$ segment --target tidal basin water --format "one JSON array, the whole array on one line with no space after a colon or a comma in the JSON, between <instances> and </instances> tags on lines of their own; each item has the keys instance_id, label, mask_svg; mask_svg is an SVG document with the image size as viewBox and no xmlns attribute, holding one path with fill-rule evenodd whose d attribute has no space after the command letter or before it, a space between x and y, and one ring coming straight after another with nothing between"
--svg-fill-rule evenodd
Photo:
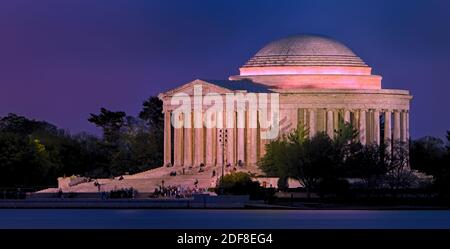
<instances>
[{"instance_id":1,"label":"tidal basin water","mask_svg":"<svg viewBox=\"0 0 450 249\"><path fill-rule=\"evenodd\" d=\"M73 229L81 228L86 229L150 229L154 228L165 229L212 229L216 228L229 229L281 229L285 228L308 229L450 229L450 210L418 211L353 210L203 210L181 209L158 210L152 209L125 210L111 209L0 209L0 229L11 228L18 228Z\"/></svg>"}]
</instances>

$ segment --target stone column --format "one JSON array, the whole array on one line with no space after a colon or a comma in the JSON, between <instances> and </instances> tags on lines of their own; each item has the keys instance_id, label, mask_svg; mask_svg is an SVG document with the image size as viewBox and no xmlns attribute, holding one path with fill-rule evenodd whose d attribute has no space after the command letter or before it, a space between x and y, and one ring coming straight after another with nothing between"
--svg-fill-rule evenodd
<instances>
[{"instance_id":1,"label":"stone column","mask_svg":"<svg viewBox=\"0 0 450 249\"><path fill-rule=\"evenodd\" d=\"M305 129L307 129L309 125L309 118L308 120L309 113L308 109L303 109L303 124Z\"/></svg>"},{"instance_id":2,"label":"stone column","mask_svg":"<svg viewBox=\"0 0 450 249\"><path fill-rule=\"evenodd\" d=\"M344 121L345 123L349 123L351 122L350 118L351 119L350 111L348 110L344 110Z\"/></svg>"},{"instance_id":3,"label":"stone column","mask_svg":"<svg viewBox=\"0 0 450 249\"><path fill-rule=\"evenodd\" d=\"M256 165L258 158L257 138L257 128L252 128L251 130L250 128L251 136L251 143L250 145L252 149L251 151L250 158L250 164L252 165Z\"/></svg>"},{"instance_id":4,"label":"stone column","mask_svg":"<svg viewBox=\"0 0 450 249\"><path fill-rule=\"evenodd\" d=\"M394 123L393 140L395 141L400 140L401 136L400 131L401 127L400 126L400 112L398 110L394 110Z\"/></svg>"},{"instance_id":5,"label":"stone column","mask_svg":"<svg viewBox=\"0 0 450 249\"><path fill-rule=\"evenodd\" d=\"M374 141L373 142L378 145L380 145L380 114L379 110L374 110L373 113L373 125L374 129L373 133L374 137Z\"/></svg>"},{"instance_id":6,"label":"stone column","mask_svg":"<svg viewBox=\"0 0 450 249\"><path fill-rule=\"evenodd\" d=\"M269 142L265 139L260 139L259 148L260 154L260 158L264 156L266 153L266 144ZM260 128L260 133L265 131L264 130L264 129Z\"/></svg>"},{"instance_id":7,"label":"stone column","mask_svg":"<svg viewBox=\"0 0 450 249\"><path fill-rule=\"evenodd\" d=\"M366 111L366 143L372 143L374 140L373 133L374 129L373 124L374 123L373 120L374 114L373 116L373 111L374 110L370 109Z\"/></svg>"},{"instance_id":8,"label":"stone column","mask_svg":"<svg viewBox=\"0 0 450 249\"><path fill-rule=\"evenodd\" d=\"M289 132L290 133L295 129L297 129L298 123L298 108L294 108L289 111L290 122L291 120Z\"/></svg>"},{"instance_id":9,"label":"stone column","mask_svg":"<svg viewBox=\"0 0 450 249\"><path fill-rule=\"evenodd\" d=\"M361 144L365 145L367 141L366 140L366 110L360 110L359 121L359 139Z\"/></svg>"},{"instance_id":10,"label":"stone column","mask_svg":"<svg viewBox=\"0 0 450 249\"><path fill-rule=\"evenodd\" d=\"M407 140L407 132L406 111L402 111L400 114L401 122L401 140L402 142L406 142Z\"/></svg>"},{"instance_id":11,"label":"stone column","mask_svg":"<svg viewBox=\"0 0 450 249\"><path fill-rule=\"evenodd\" d=\"M248 157L249 161L248 163L254 166L257 162L257 150L258 152L257 143L257 126L256 121L257 123L257 116L256 118L257 113L254 113L248 112L248 123L249 129L248 127L247 132L249 139L249 145L248 143L249 149L249 153ZM250 122L252 122L252 115L254 116L253 118L253 122L255 122L255 124L250 124Z\"/></svg>"},{"instance_id":12,"label":"stone column","mask_svg":"<svg viewBox=\"0 0 450 249\"><path fill-rule=\"evenodd\" d=\"M286 120L286 115L287 117L286 111L285 109L281 109L281 107L280 106L279 113L279 127L280 131L279 136L285 135L287 133Z\"/></svg>"},{"instance_id":13,"label":"stone column","mask_svg":"<svg viewBox=\"0 0 450 249\"><path fill-rule=\"evenodd\" d=\"M171 154L172 154L171 143L171 112L167 110L164 113L164 166L172 165Z\"/></svg>"},{"instance_id":14,"label":"stone column","mask_svg":"<svg viewBox=\"0 0 450 249\"><path fill-rule=\"evenodd\" d=\"M211 166L214 164L213 159L213 148L213 129L215 128L206 128L206 146L205 151L206 149L206 154L205 156L206 160L205 165L210 166Z\"/></svg>"},{"instance_id":15,"label":"stone column","mask_svg":"<svg viewBox=\"0 0 450 249\"><path fill-rule=\"evenodd\" d=\"M337 130L339 129L339 125L340 111L338 110L333 110L333 130Z\"/></svg>"},{"instance_id":16,"label":"stone column","mask_svg":"<svg viewBox=\"0 0 450 249\"><path fill-rule=\"evenodd\" d=\"M355 111L354 114L354 123L353 125L355 129L359 129L359 119L360 115L359 111Z\"/></svg>"},{"instance_id":17,"label":"stone column","mask_svg":"<svg viewBox=\"0 0 450 249\"><path fill-rule=\"evenodd\" d=\"M227 119L231 124L231 126L227 126L225 130L225 134L227 141L226 150L226 164L234 165L235 163L234 158L235 144L235 140L234 142L235 136L234 131L236 124L235 116L235 112L229 112L231 113L227 113Z\"/></svg>"},{"instance_id":18,"label":"stone column","mask_svg":"<svg viewBox=\"0 0 450 249\"><path fill-rule=\"evenodd\" d=\"M183 127L179 127L181 128L174 128L174 166L182 166L183 162ZM180 123L183 123L183 114L181 113L177 115L179 117L173 117L179 119Z\"/></svg>"},{"instance_id":19,"label":"stone column","mask_svg":"<svg viewBox=\"0 0 450 249\"><path fill-rule=\"evenodd\" d=\"M406 111L405 115L406 117L405 122L406 120L406 138L409 143L410 135L409 119L409 111Z\"/></svg>"},{"instance_id":20,"label":"stone column","mask_svg":"<svg viewBox=\"0 0 450 249\"><path fill-rule=\"evenodd\" d=\"M391 111L389 110L385 110L384 115L384 140L386 144L388 143L390 144L392 139L392 135L391 116Z\"/></svg>"},{"instance_id":21,"label":"stone column","mask_svg":"<svg viewBox=\"0 0 450 249\"><path fill-rule=\"evenodd\" d=\"M309 137L311 138L315 136L316 134L316 113L314 109L310 109L309 112Z\"/></svg>"},{"instance_id":22,"label":"stone column","mask_svg":"<svg viewBox=\"0 0 450 249\"><path fill-rule=\"evenodd\" d=\"M237 111L237 129L236 127L237 133L237 162L242 161L240 162L245 163L245 124L246 116L247 112L243 111L239 111L238 113Z\"/></svg>"},{"instance_id":23,"label":"stone column","mask_svg":"<svg viewBox=\"0 0 450 249\"><path fill-rule=\"evenodd\" d=\"M202 123L203 117L203 113L199 112L195 113L194 114L194 119L198 119L193 121L195 122L193 123L198 122L197 125L201 123L201 127L194 127L194 165L192 166L198 166L202 163L206 163L204 161L204 157L203 153L204 147L203 148L204 140L203 142L204 137L203 130L203 121Z\"/></svg>"},{"instance_id":24,"label":"stone column","mask_svg":"<svg viewBox=\"0 0 450 249\"><path fill-rule=\"evenodd\" d=\"M184 128L184 153L183 166L188 167L193 165L192 157L193 152L192 147L193 147L192 140L192 135L193 137L192 130L193 123L192 120L192 112L191 114L185 117L185 124L190 122L190 126L187 126L187 128Z\"/></svg>"},{"instance_id":25,"label":"stone column","mask_svg":"<svg viewBox=\"0 0 450 249\"><path fill-rule=\"evenodd\" d=\"M327 135L331 138L335 137L334 136L334 130L333 111L331 110L327 110L327 127L326 125L327 131Z\"/></svg>"},{"instance_id":26,"label":"stone column","mask_svg":"<svg viewBox=\"0 0 450 249\"><path fill-rule=\"evenodd\" d=\"M409 141L410 138L409 123L409 110L405 110L405 120L406 128L405 126L406 130L406 142L409 146L410 139ZM407 161L408 167L410 170L410 160L409 147L408 150L408 159Z\"/></svg>"}]
</instances>

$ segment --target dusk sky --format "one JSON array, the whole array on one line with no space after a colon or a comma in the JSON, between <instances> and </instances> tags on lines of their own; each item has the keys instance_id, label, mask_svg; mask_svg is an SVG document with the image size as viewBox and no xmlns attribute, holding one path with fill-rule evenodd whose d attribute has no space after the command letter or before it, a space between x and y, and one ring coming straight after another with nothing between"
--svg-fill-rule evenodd
<instances>
[{"instance_id":1,"label":"dusk sky","mask_svg":"<svg viewBox=\"0 0 450 249\"><path fill-rule=\"evenodd\" d=\"M450 130L450 116L448 111L450 98L450 1L363 1L359 0L351 1L189 1L63 0L2 0L0 6L0 117L10 112L41 120L45 120L73 133L84 131L99 134L98 128L88 122L89 113L97 113L101 107L124 111L133 116L140 111L142 103L148 97L198 78L211 79L225 79L238 73L238 68L268 42L289 35L301 33L313 33L332 37L346 44L372 68L374 73L383 76L382 88L397 88L410 90L413 97L411 108L411 134L413 138L429 135L443 137L446 130Z\"/></svg>"}]
</instances>

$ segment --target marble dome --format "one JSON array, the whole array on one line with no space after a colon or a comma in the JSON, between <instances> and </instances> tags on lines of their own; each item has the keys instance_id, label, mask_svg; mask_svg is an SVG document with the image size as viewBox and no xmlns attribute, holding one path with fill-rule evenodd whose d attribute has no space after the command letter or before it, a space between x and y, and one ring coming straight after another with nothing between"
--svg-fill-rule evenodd
<instances>
[{"instance_id":1,"label":"marble dome","mask_svg":"<svg viewBox=\"0 0 450 249\"><path fill-rule=\"evenodd\" d=\"M247 80L273 88L295 89L302 88L331 89L381 89L381 76L371 74L373 69L369 66L349 48L343 44L333 39L317 35L294 35L288 37L276 40L269 43L261 49L242 66L239 69L239 75L230 76L230 80Z\"/></svg>"},{"instance_id":2,"label":"marble dome","mask_svg":"<svg viewBox=\"0 0 450 249\"><path fill-rule=\"evenodd\" d=\"M368 66L359 57L343 44L335 40L323 36L313 35L294 35L271 42L265 46L250 59L243 67L256 67L279 66L341 66L364 67Z\"/></svg>"}]
</instances>

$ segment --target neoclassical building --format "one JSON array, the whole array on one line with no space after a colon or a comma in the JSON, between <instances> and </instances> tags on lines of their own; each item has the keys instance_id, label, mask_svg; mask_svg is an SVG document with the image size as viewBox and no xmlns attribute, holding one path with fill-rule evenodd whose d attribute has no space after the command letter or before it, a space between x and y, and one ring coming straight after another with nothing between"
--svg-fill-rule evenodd
<instances>
[{"instance_id":1,"label":"neoclassical building","mask_svg":"<svg viewBox=\"0 0 450 249\"><path fill-rule=\"evenodd\" d=\"M396 140L407 141L409 137L409 113L411 96L407 90L383 89L381 84L382 76L372 74L372 69L365 62L342 43L325 37L308 35L296 35L271 42L262 48L239 69L239 75L231 76L226 80L210 80L198 79L158 95L164 104L163 109L165 120L164 141L164 164L177 167L196 166L203 164L207 166L238 165L251 168L265 154L265 145L270 141L261 135L265 131L257 115L257 126L250 125L250 113L244 109L231 112L216 112L213 118L218 122L229 120L235 124L244 124L229 127L225 124L212 128L202 124L200 127L189 126L173 127L171 120L176 119L195 122L199 117L202 121L209 104L201 103L200 110L202 114L198 116L174 113L179 106L179 101L174 101L180 93L195 98L195 86L201 86L203 96L213 93L225 98L225 95L232 93L279 93L279 112L280 128L279 135L289 132L300 124L304 125L312 136L319 132L324 132L332 137L340 120L350 123L359 130L359 139L361 143L385 143ZM191 108L196 109L193 102Z\"/></svg>"}]
</instances>

